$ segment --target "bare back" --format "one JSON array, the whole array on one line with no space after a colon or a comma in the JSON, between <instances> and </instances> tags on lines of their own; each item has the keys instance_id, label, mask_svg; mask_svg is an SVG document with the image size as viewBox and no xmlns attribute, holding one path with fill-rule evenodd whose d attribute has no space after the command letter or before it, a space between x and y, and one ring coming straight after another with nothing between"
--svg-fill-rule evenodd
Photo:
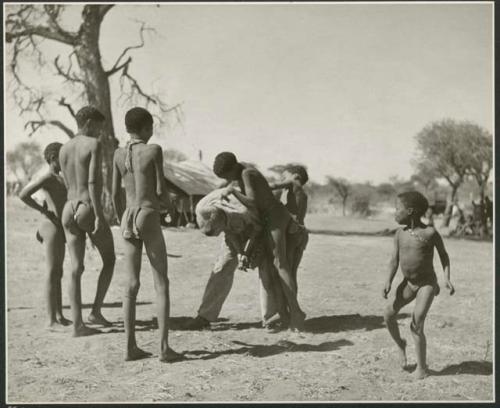
<instances>
[{"instance_id":1,"label":"bare back","mask_svg":"<svg viewBox=\"0 0 500 408\"><path fill-rule=\"evenodd\" d=\"M266 179L258 170L251 168L245 168L242 173L241 180L238 180L239 186L244 194L249 194L249 188L251 188L254 196L256 208L260 211L265 212L275 206L279 201L275 196ZM246 179L248 183L244 183Z\"/></svg>"},{"instance_id":2,"label":"bare back","mask_svg":"<svg viewBox=\"0 0 500 408\"><path fill-rule=\"evenodd\" d=\"M97 139L82 135L78 135L63 145L60 150L59 159L62 173L68 189L68 200L76 200L90 201L89 187L90 175L90 165L92 154L96 150L99 143ZM102 189L102 181L100 177L96 177L95 184L97 189L98 197Z\"/></svg>"},{"instance_id":3,"label":"bare back","mask_svg":"<svg viewBox=\"0 0 500 408\"><path fill-rule=\"evenodd\" d=\"M67 200L67 190L63 180L60 175L50 174L46 179L43 184L42 188L44 195L45 201L49 210L55 213L58 218L61 218L63 209L65 204Z\"/></svg>"},{"instance_id":4,"label":"bare back","mask_svg":"<svg viewBox=\"0 0 500 408\"><path fill-rule=\"evenodd\" d=\"M156 159L158 153L158 149L162 150L159 145L135 144L131 149L132 173L127 169L125 165L126 156L127 152L126 148L120 148L115 151L115 159L116 167L120 173L125 187L127 207L133 206L144 207L160 210L161 208L160 199L157 193L157 184L162 181L157 180L158 174ZM164 171L161 169L161 175Z\"/></svg>"}]
</instances>

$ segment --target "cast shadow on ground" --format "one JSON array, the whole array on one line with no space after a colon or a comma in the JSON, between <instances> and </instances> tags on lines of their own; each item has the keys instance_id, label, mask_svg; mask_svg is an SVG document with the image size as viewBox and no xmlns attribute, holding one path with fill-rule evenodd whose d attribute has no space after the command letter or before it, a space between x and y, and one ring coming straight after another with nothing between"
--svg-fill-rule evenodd
<instances>
[{"instance_id":1,"label":"cast shadow on ground","mask_svg":"<svg viewBox=\"0 0 500 408\"><path fill-rule=\"evenodd\" d=\"M357 330L364 329L368 331L384 328L385 326L383 316L371 315L367 315L363 316L358 314L352 314L348 315L340 315L322 316L309 319L305 321L304 332L319 334L324 333L334 333L344 331ZM410 314L406 313L402 313L397 316L398 319L402 319L410 317Z\"/></svg>"},{"instance_id":2,"label":"cast shadow on ground","mask_svg":"<svg viewBox=\"0 0 500 408\"><path fill-rule=\"evenodd\" d=\"M313 229L308 230L310 234L315 235L341 236L366 236L385 237L389 237L394 235L396 229L387 229L379 231L370 232L356 231L345 231L333 230Z\"/></svg>"},{"instance_id":3,"label":"cast shadow on ground","mask_svg":"<svg viewBox=\"0 0 500 408\"><path fill-rule=\"evenodd\" d=\"M429 370L429 374L435 376L459 375L462 374L477 375L481 375L488 376L493 374L493 367L492 362L483 360L479 361L464 361L458 364L450 365L446 367L439 371Z\"/></svg>"},{"instance_id":4,"label":"cast shadow on ground","mask_svg":"<svg viewBox=\"0 0 500 408\"><path fill-rule=\"evenodd\" d=\"M320 352L335 351L343 347L353 345L353 343L345 339L341 339L333 342L325 342L318 345L304 344L299 344L286 340L282 340L274 344L269 345L255 344L250 344L238 341L232 341L232 343L243 346L242 347L220 351L213 352L205 350L194 350L183 353L185 355L195 355L200 357L194 358L188 358L191 360L207 360L216 358L225 355L242 355L263 358L289 352Z\"/></svg>"},{"instance_id":5,"label":"cast shadow on ground","mask_svg":"<svg viewBox=\"0 0 500 408\"><path fill-rule=\"evenodd\" d=\"M105 303L104 303L102 307L105 308L122 308L122 302L120 301L121 302ZM146 302L142 301L140 302L136 302L136 305L138 306L145 305L149 305L153 303L151 302ZM87 304L82 304L82 309L88 309L93 307L93 304L89 304L85 303ZM65 309L70 309L70 305L63 305L62 308Z\"/></svg>"}]
</instances>

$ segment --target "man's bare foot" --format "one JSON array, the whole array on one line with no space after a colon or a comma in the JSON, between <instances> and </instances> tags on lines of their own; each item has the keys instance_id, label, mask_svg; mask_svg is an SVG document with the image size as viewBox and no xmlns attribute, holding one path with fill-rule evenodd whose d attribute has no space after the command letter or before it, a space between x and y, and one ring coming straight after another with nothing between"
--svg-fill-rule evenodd
<instances>
[{"instance_id":1,"label":"man's bare foot","mask_svg":"<svg viewBox=\"0 0 500 408\"><path fill-rule=\"evenodd\" d=\"M125 357L125 361L132 361L141 359L149 357L153 354L148 352L147 352L135 346L135 347L129 350L127 350Z\"/></svg>"},{"instance_id":2,"label":"man's bare foot","mask_svg":"<svg viewBox=\"0 0 500 408\"><path fill-rule=\"evenodd\" d=\"M398 357L399 364L400 366L403 370L407 368L407 362L406 349L407 343L405 339L401 339L401 343L398 347L399 354Z\"/></svg>"},{"instance_id":3,"label":"man's bare foot","mask_svg":"<svg viewBox=\"0 0 500 408\"><path fill-rule=\"evenodd\" d=\"M159 358L160 361L169 363L183 360L185 359L184 355L176 352L172 349L168 348L166 353L162 353Z\"/></svg>"},{"instance_id":4,"label":"man's bare foot","mask_svg":"<svg viewBox=\"0 0 500 408\"><path fill-rule=\"evenodd\" d=\"M112 326L112 323L106 320L101 313L91 313L88 317L88 322L92 324L101 325L107 327Z\"/></svg>"},{"instance_id":5,"label":"man's bare foot","mask_svg":"<svg viewBox=\"0 0 500 408\"><path fill-rule=\"evenodd\" d=\"M97 329L88 327L84 325L74 329L73 333L73 337L80 337L93 335L102 333Z\"/></svg>"},{"instance_id":6,"label":"man's bare foot","mask_svg":"<svg viewBox=\"0 0 500 408\"><path fill-rule=\"evenodd\" d=\"M414 374L415 378L420 380L426 378L429 374L426 368L422 368L417 366L417 367Z\"/></svg>"},{"instance_id":7,"label":"man's bare foot","mask_svg":"<svg viewBox=\"0 0 500 408\"><path fill-rule=\"evenodd\" d=\"M60 316L56 318L57 323L63 326L68 326L72 324L72 321L71 321L67 319L63 316Z\"/></svg>"}]
</instances>

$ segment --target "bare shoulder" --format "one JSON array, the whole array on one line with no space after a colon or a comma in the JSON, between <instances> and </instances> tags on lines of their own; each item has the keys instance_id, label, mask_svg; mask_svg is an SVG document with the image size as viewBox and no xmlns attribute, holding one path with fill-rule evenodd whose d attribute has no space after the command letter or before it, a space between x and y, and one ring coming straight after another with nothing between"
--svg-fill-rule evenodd
<instances>
[{"instance_id":1,"label":"bare shoulder","mask_svg":"<svg viewBox=\"0 0 500 408\"><path fill-rule=\"evenodd\" d=\"M253 179L263 177L262 175L257 169L248 167L250 168L245 168L242 172L242 177L244 178Z\"/></svg>"},{"instance_id":2,"label":"bare shoulder","mask_svg":"<svg viewBox=\"0 0 500 408\"><path fill-rule=\"evenodd\" d=\"M124 161L126 153L125 148L121 147L119 147L115 150L114 155L114 157L115 161L119 162Z\"/></svg>"}]
</instances>

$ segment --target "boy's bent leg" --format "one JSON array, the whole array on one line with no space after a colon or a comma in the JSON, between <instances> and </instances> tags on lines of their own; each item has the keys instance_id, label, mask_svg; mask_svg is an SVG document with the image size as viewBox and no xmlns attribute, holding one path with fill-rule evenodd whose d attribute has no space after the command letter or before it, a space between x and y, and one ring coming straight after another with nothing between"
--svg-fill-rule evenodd
<instances>
[{"instance_id":1,"label":"boy's bent leg","mask_svg":"<svg viewBox=\"0 0 500 408\"><path fill-rule=\"evenodd\" d=\"M402 369L407 368L406 345L407 345L406 340L401 337L397 319L397 315L401 308L408 304L414 299L416 294L410 287L404 279L396 290L395 298L393 302L387 306L384 314L384 318L388 331L398 347L399 353L399 363Z\"/></svg>"},{"instance_id":2,"label":"boy's bent leg","mask_svg":"<svg viewBox=\"0 0 500 408\"><path fill-rule=\"evenodd\" d=\"M168 339L169 317L170 308L167 251L160 224L160 219L159 214L155 211L141 211L137 218L137 225L140 231L152 269L157 300L158 321L160 336L160 361L165 362L171 362L182 359L182 355L177 353L169 347Z\"/></svg>"},{"instance_id":3,"label":"boy's bent leg","mask_svg":"<svg viewBox=\"0 0 500 408\"><path fill-rule=\"evenodd\" d=\"M57 273L55 277L55 290L56 300L55 304L56 310L56 318L57 322L61 325L66 326L70 325L72 322L64 317L62 310L62 288L61 283L63 275L63 266L65 254L66 241L64 235L63 229L59 226L57 229L55 244L55 262Z\"/></svg>"},{"instance_id":4,"label":"boy's bent leg","mask_svg":"<svg viewBox=\"0 0 500 408\"><path fill-rule=\"evenodd\" d=\"M218 257L208 280L198 312L199 316L210 322L217 319L224 303L232 287L235 271L238 265L237 252L224 240L221 247L221 252Z\"/></svg>"},{"instance_id":5,"label":"boy's bent leg","mask_svg":"<svg viewBox=\"0 0 500 408\"><path fill-rule=\"evenodd\" d=\"M140 275L142 251L142 241L138 240L133 240L123 239L126 280L126 287L124 293L123 305L124 317L124 326L126 338L126 347L125 360L128 361L136 360L150 356L151 354L139 348L136 343L135 333L136 299L140 284Z\"/></svg>"},{"instance_id":6,"label":"boy's bent leg","mask_svg":"<svg viewBox=\"0 0 500 408\"><path fill-rule=\"evenodd\" d=\"M425 378L427 375L426 352L426 338L424 332L424 322L435 295L435 287L431 285L427 285L421 287L418 291L416 297L415 309L412 315L412 321L410 327L415 342L416 348L417 366L415 375L419 379Z\"/></svg>"},{"instance_id":7,"label":"boy's bent leg","mask_svg":"<svg viewBox=\"0 0 500 408\"><path fill-rule=\"evenodd\" d=\"M106 222L96 234L88 234L92 242L96 247L101 257L103 264L98 280L95 298L91 312L88 318L88 322L105 326L109 326L112 324L104 318L101 311L104 301L105 296L110 285L113 274L116 257L115 254L113 238L110 227Z\"/></svg>"}]
</instances>

